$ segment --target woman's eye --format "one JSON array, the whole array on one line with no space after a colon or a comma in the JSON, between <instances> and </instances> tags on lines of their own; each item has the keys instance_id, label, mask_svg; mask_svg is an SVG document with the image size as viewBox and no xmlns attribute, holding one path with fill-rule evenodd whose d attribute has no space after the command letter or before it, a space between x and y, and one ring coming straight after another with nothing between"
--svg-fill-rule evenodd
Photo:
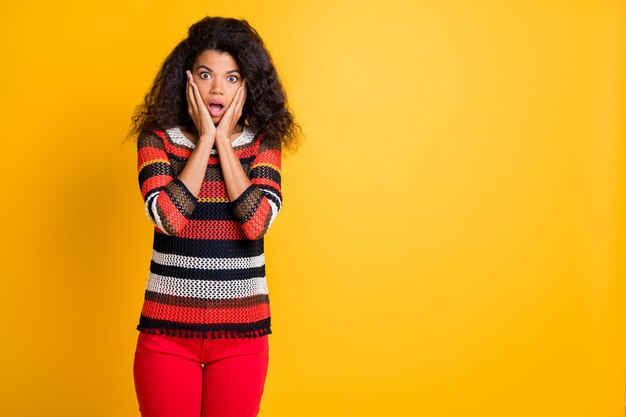
<instances>
[{"instance_id":1,"label":"woman's eye","mask_svg":"<svg viewBox=\"0 0 626 417\"><path fill-rule=\"evenodd\" d=\"M239 78L233 75L232 75L228 77L229 81L234 82L236 82L238 79Z\"/></svg>"},{"instance_id":2,"label":"woman's eye","mask_svg":"<svg viewBox=\"0 0 626 417\"><path fill-rule=\"evenodd\" d=\"M200 74L200 76L202 79L206 79L210 78L210 74L208 72L204 72Z\"/></svg>"}]
</instances>

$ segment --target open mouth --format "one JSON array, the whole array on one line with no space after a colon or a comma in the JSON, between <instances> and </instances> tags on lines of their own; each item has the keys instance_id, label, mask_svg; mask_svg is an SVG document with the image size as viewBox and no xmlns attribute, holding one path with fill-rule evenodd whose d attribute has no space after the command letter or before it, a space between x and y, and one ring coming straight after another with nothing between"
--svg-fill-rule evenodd
<instances>
[{"instance_id":1,"label":"open mouth","mask_svg":"<svg viewBox=\"0 0 626 417\"><path fill-rule=\"evenodd\" d=\"M224 109L224 107L222 104L218 103L210 103L208 107L209 111L209 113L213 116L220 116Z\"/></svg>"}]
</instances>

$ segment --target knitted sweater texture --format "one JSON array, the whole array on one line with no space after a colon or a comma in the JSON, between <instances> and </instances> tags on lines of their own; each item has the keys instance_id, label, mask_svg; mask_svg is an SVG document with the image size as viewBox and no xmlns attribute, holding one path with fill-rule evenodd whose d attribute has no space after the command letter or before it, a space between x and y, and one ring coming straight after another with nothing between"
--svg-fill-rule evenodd
<instances>
[{"instance_id":1,"label":"knitted sweater texture","mask_svg":"<svg viewBox=\"0 0 626 417\"><path fill-rule=\"evenodd\" d=\"M264 237L282 207L281 180L281 142L266 140L264 133L245 126L241 135L231 144L251 183L236 200L230 201L216 148L211 149L205 176L197 197L177 178L195 147L194 143L185 137L178 126L170 129L157 129L138 137L137 148L138 180L147 216L154 226L153 247L147 284L137 330L144 332L191 337L219 338L256 337L272 333L268 291L265 272Z\"/></svg>"}]
</instances>

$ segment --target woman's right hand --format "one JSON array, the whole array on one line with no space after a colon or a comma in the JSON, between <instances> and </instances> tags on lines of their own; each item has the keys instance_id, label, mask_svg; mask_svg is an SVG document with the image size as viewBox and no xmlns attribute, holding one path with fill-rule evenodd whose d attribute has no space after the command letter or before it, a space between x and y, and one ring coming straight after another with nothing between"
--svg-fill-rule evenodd
<instances>
[{"instance_id":1,"label":"woman's right hand","mask_svg":"<svg viewBox=\"0 0 626 417\"><path fill-rule=\"evenodd\" d=\"M209 140L213 142L215 139L216 128L206 107L203 102L196 84L193 82L192 73L188 70L186 70L187 80L186 91L188 107L187 108L188 112L196 127L199 136L198 140Z\"/></svg>"}]
</instances>

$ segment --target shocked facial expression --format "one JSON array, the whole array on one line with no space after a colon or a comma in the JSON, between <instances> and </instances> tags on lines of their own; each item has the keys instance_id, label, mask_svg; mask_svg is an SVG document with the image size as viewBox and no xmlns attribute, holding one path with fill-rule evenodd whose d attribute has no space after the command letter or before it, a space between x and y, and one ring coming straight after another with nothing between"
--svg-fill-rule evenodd
<instances>
[{"instance_id":1,"label":"shocked facial expression","mask_svg":"<svg viewBox=\"0 0 626 417\"><path fill-rule=\"evenodd\" d=\"M242 83L242 77L237 64L233 57L229 53L213 50L206 50L198 55L193 65L192 71L193 81L197 86L201 97L204 104L207 108L214 124L218 124Z\"/></svg>"}]
</instances>

